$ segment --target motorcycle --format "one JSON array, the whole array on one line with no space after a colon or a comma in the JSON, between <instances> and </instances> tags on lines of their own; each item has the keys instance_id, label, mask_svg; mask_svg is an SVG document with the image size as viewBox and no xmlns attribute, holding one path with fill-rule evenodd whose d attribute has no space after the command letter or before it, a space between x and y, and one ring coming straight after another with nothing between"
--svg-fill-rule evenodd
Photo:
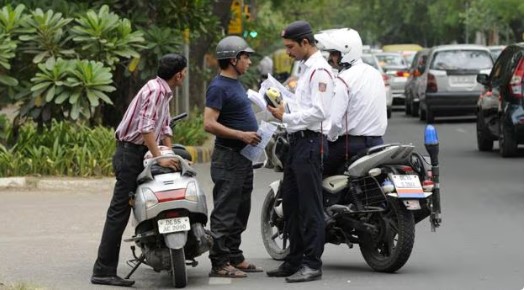
<instances>
[{"instance_id":1,"label":"motorcycle","mask_svg":"<svg viewBox=\"0 0 527 290\"><path fill-rule=\"evenodd\" d=\"M357 243L365 261L375 271L391 273L397 271L408 261L413 248L415 236L415 225L429 216L432 232L441 224L438 152L439 152L437 134L433 125L427 125L425 132L425 146L429 156L421 155L412 144L385 144L370 148L351 158L342 174L323 178L323 202L326 226L326 242L337 245L345 243L350 249ZM280 186L281 181L277 180L270 184L270 189L263 203L261 217L261 232L264 245L269 255L275 260L283 260L289 252L288 236L285 230L285 223ZM276 135L272 159L281 161L275 163L274 169L283 164L287 151L287 141L283 132Z\"/></svg>"},{"instance_id":2,"label":"motorcycle","mask_svg":"<svg viewBox=\"0 0 527 290\"><path fill-rule=\"evenodd\" d=\"M131 203L133 207L133 216L132 223L135 233L131 238L124 241L136 243L131 246L134 259L127 262L133 268L126 278L127 280L141 264L145 264L153 268L157 272L164 270L170 271L172 285L177 288L184 288L187 284L187 272L186 265L197 266L198 262L194 258L209 250L212 245L212 238L209 231L205 229L208 217L206 198L195 177L196 171L190 166L191 156L182 145L176 144L170 149L161 152L163 156L145 159L145 168L138 177L138 187L135 193L131 193ZM162 158L175 158L179 159L181 170L176 172L169 168L162 167L156 163ZM177 121L186 117L186 112L173 118L170 123L172 127ZM137 256L135 250L135 246L139 247L141 254Z\"/></svg>"}]
</instances>

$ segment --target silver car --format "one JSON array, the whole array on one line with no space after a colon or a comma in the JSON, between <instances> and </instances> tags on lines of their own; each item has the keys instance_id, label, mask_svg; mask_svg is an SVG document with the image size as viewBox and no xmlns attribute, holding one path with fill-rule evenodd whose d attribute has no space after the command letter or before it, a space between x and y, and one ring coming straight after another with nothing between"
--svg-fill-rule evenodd
<instances>
[{"instance_id":1,"label":"silver car","mask_svg":"<svg viewBox=\"0 0 527 290\"><path fill-rule=\"evenodd\" d=\"M390 77L390 85L392 90L393 100L393 105L404 105L404 91L406 82L409 75L408 69L409 65L406 60L401 53L392 53L384 52L382 53L375 53L375 56L378 60L385 73Z\"/></svg>"},{"instance_id":2,"label":"silver car","mask_svg":"<svg viewBox=\"0 0 527 290\"><path fill-rule=\"evenodd\" d=\"M417 92L419 96L419 109L420 119L432 123L437 115L445 116L474 115L476 110L476 104L482 90L482 86L476 82L476 78L477 74L484 73L488 74L493 66L493 62L491 54L488 48L480 45L464 44L458 45L444 45L431 48L425 67L425 69L417 84Z\"/></svg>"},{"instance_id":3,"label":"silver car","mask_svg":"<svg viewBox=\"0 0 527 290\"><path fill-rule=\"evenodd\" d=\"M391 86L389 80L390 79L388 75L384 72L378 61L376 57L372 54L363 53L362 57L361 58L363 62L374 67L375 68L382 74L385 86L386 95L387 113L387 118L391 118L392 108L393 96Z\"/></svg>"}]
</instances>

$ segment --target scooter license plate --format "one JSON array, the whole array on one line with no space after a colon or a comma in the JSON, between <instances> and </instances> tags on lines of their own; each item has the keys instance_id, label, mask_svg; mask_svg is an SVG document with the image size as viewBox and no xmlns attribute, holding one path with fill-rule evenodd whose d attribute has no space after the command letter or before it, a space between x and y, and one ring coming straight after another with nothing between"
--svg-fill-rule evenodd
<instances>
[{"instance_id":1,"label":"scooter license plate","mask_svg":"<svg viewBox=\"0 0 527 290\"><path fill-rule=\"evenodd\" d=\"M177 217L179 218L174 218L164 219L158 220L158 229L160 234L176 232L182 231L186 231L190 230L190 225L189 218L187 217Z\"/></svg>"},{"instance_id":2,"label":"scooter license plate","mask_svg":"<svg viewBox=\"0 0 527 290\"><path fill-rule=\"evenodd\" d=\"M419 177L416 175L401 175L391 174L390 176L392 181L399 196L403 198L423 198L425 197Z\"/></svg>"}]
</instances>

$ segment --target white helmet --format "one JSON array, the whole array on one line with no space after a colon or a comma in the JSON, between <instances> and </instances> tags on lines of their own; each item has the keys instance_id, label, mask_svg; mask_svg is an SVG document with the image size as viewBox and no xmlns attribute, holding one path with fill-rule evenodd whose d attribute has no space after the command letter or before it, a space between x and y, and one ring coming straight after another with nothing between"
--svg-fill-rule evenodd
<instances>
[{"instance_id":1,"label":"white helmet","mask_svg":"<svg viewBox=\"0 0 527 290\"><path fill-rule=\"evenodd\" d=\"M317 46L322 50L333 51L339 51L342 57L340 61L342 63L352 63L357 60L361 58L362 54L362 41L360 36L357 31L350 28L342 28L340 29L334 29L323 31L315 35L315 38L318 42Z\"/></svg>"}]
</instances>

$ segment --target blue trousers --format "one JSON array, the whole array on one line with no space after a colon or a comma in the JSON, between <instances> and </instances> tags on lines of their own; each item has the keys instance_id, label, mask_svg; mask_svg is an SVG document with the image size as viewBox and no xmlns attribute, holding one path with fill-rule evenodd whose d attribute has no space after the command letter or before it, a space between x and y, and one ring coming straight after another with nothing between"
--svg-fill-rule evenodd
<instances>
[{"instance_id":1,"label":"blue trousers","mask_svg":"<svg viewBox=\"0 0 527 290\"><path fill-rule=\"evenodd\" d=\"M381 145L384 143L382 137L378 136L354 136L348 135L347 146L346 145L346 135L340 137L334 142L329 142L328 146L329 148L329 155L324 165L324 171L323 176L330 176L343 173L345 168L346 156L346 150L348 153L348 160L362 151L373 146Z\"/></svg>"},{"instance_id":2,"label":"blue trousers","mask_svg":"<svg viewBox=\"0 0 527 290\"><path fill-rule=\"evenodd\" d=\"M321 143L325 153L327 151L327 142L325 137L318 135L290 140L290 146L289 153L284 170L284 178L281 186L286 227L290 243L290 252L284 261L295 268L305 265L313 269L320 269L322 265L321 257L324 249L325 239L325 225L323 209L322 184Z\"/></svg>"}]
</instances>

